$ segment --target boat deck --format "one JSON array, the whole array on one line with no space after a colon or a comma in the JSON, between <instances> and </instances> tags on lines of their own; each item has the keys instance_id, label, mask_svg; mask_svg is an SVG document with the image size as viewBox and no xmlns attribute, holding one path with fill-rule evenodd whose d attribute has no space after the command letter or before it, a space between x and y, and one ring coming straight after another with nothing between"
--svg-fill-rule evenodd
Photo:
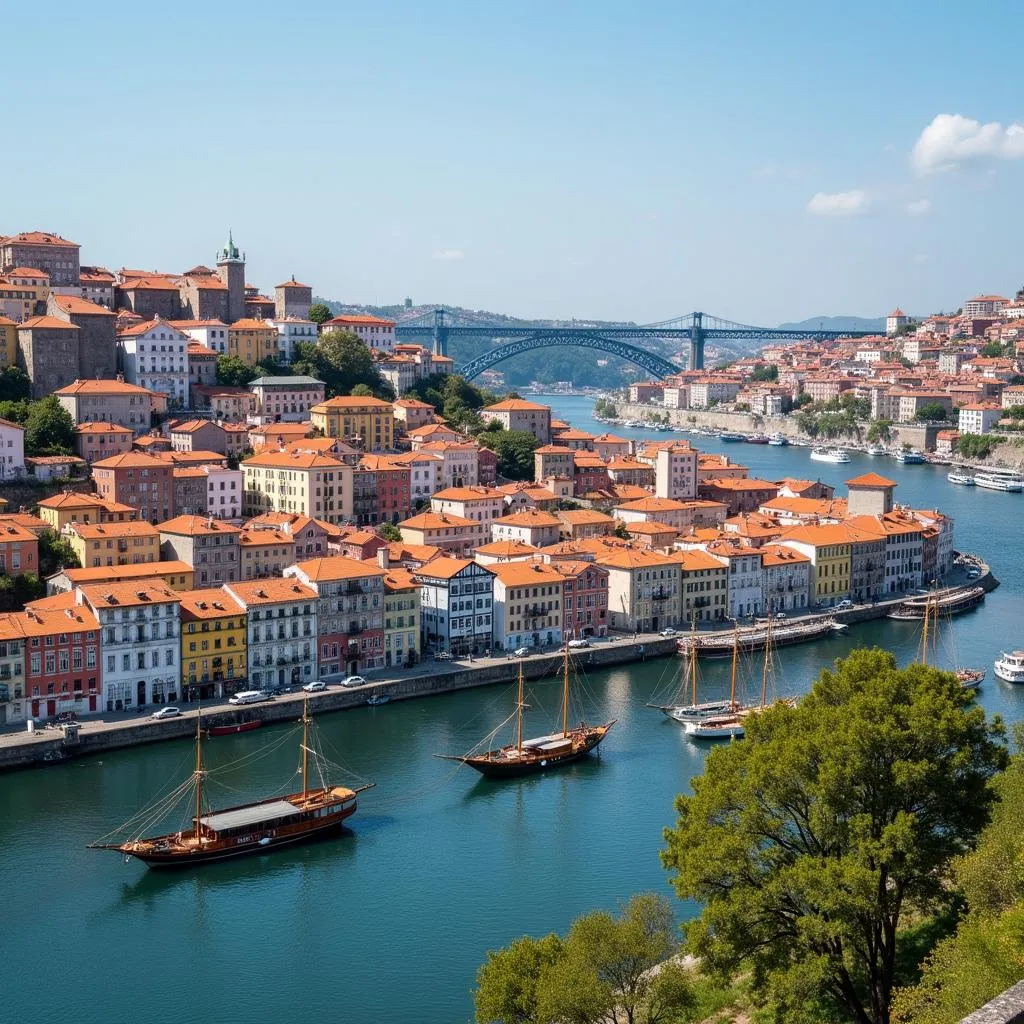
<instances>
[{"instance_id":1,"label":"boat deck","mask_svg":"<svg viewBox=\"0 0 1024 1024\"><path fill-rule=\"evenodd\" d=\"M278 799L225 811L212 813L203 817L202 822L205 827L215 832L257 824L275 821L298 813L299 808L286 799Z\"/></svg>"}]
</instances>

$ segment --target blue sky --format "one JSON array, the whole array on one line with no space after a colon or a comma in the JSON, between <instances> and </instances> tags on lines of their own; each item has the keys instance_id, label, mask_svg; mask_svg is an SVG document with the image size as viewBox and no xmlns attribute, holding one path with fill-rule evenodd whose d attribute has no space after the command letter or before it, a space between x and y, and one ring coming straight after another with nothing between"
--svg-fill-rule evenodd
<instances>
[{"instance_id":1,"label":"blue sky","mask_svg":"<svg viewBox=\"0 0 1024 1024\"><path fill-rule=\"evenodd\" d=\"M622 318L648 322L699 309L742 322L767 324L821 314L883 315L896 304L916 314L951 308L978 291L1011 293L1024 282L1019 250L1024 159L1024 103L1019 58L1019 10L1015 3L833 2L510 2L234 3L144 4L105 8L59 0L44 7L7 5L1 19L9 94L0 173L0 232L54 230L81 243L84 262L174 271L211 260L229 226L248 255L249 279L266 290L293 273L323 295L349 302L438 301L531 316Z\"/></svg>"}]
</instances>

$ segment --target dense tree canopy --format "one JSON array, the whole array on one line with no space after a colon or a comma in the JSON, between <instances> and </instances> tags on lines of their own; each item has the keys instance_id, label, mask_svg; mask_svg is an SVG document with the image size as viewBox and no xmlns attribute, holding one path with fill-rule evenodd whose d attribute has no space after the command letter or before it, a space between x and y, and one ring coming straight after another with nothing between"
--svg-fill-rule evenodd
<instances>
[{"instance_id":1,"label":"dense tree canopy","mask_svg":"<svg viewBox=\"0 0 1024 1024\"><path fill-rule=\"evenodd\" d=\"M917 410L916 417L918 421L932 422L937 421L945 421L948 417L948 412L941 403L935 402L923 405Z\"/></svg>"},{"instance_id":2,"label":"dense tree canopy","mask_svg":"<svg viewBox=\"0 0 1024 1024\"><path fill-rule=\"evenodd\" d=\"M67 539L47 530L40 535L39 542L39 566L40 574L44 579L63 569L80 567L80 563L77 555Z\"/></svg>"},{"instance_id":3,"label":"dense tree canopy","mask_svg":"<svg viewBox=\"0 0 1024 1024\"><path fill-rule=\"evenodd\" d=\"M292 365L293 373L312 376L324 382L328 397L351 394L354 387L361 384L366 386L374 396L393 400L394 395L390 385L380 376L369 348L351 331L332 330L320 336L316 343L302 343L296 346L296 357Z\"/></svg>"},{"instance_id":4,"label":"dense tree canopy","mask_svg":"<svg viewBox=\"0 0 1024 1024\"><path fill-rule=\"evenodd\" d=\"M75 437L75 421L54 395L50 395L45 398L29 404L28 415L24 422L25 432L24 445L26 455L33 456L72 454Z\"/></svg>"},{"instance_id":5,"label":"dense tree canopy","mask_svg":"<svg viewBox=\"0 0 1024 1024\"><path fill-rule=\"evenodd\" d=\"M320 325L332 318L333 314L330 308L325 303L313 303L309 310L309 319L315 323Z\"/></svg>"},{"instance_id":6,"label":"dense tree canopy","mask_svg":"<svg viewBox=\"0 0 1024 1024\"><path fill-rule=\"evenodd\" d=\"M245 387L260 375L261 371L248 365L237 356L220 356L217 362L216 371L217 384L226 387Z\"/></svg>"},{"instance_id":7,"label":"dense tree canopy","mask_svg":"<svg viewBox=\"0 0 1024 1024\"><path fill-rule=\"evenodd\" d=\"M958 439L956 445L957 453L967 458L978 459L985 459L999 443L999 439L993 435L971 434L963 434Z\"/></svg>"},{"instance_id":8,"label":"dense tree canopy","mask_svg":"<svg viewBox=\"0 0 1024 1024\"><path fill-rule=\"evenodd\" d=\"M664 1024L689 1020L695 1004L689 971L672 959L679 946L671 908L663 897L643 893L633 898L617 917L600 910L576 919L564 941L554 934L538 940L523 937L502 950L489 953L487 962L478 971L475 999L477 1021L483 1024Z\"/></svg>"},{"instance_id":9,"label":"dense tree canopy","mask_svg":"<svg viewBox=\"0 0 1024 1024\"><path fill-rule=\"evenodd\" d=\"M511 480L532 480L534 475L534 451L540 445L532 433L525 431L509 431L503 429L486 431L477 435L477 440L481 445L494 451L498 457L497 470L500 475Z\"/></svg>"},{"instance_id":10,"label":"dense tree canopy","mask_svg":"<svg viewBox=\"0 0 1024 1024\"><path fill-rule=\"evenodd\" d=\"M925 913L949 898L941 877L952 858L968 849L986 823L992 798L991 778L1006 763L1000 723L989 724L953 675L920 665L898 669L894 655L878 650L858 650L822 675L798 706L779 705L749 719L745 741L711 751L703 776L693 779L693 795L677 798L678 823L666 833L667 847L662 856L679 896L703 904L701 916L687 927L690 946L709 971L727 976L749 970L754 993L783 1021L822 1020L888 1024L902 929L909 915Z\"/></svg>"},{"instance_id":11,"label":"dense tree canopy","mask_svg":"<svg viewBox=\"0 0 1024 1024\"><path fill-rule=\"evenodd\" d=\"M24 371L15 366L9 366L0 371L0 401L11 401L26 400L31 397L31 380Z\"/></svg>"}]
</instances>

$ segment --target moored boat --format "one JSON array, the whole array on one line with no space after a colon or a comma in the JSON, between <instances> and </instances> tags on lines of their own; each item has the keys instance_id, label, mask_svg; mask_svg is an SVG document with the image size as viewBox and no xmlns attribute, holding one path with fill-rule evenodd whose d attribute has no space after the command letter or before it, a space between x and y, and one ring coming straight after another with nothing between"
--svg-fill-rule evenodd
<instances>
[{"instance_id":1,"label":"moored boat","mask_svg":"<svg viewBox=\"0 0 1024 1024\"><path fill-rule=\"evenodd\" d=\"M434 755L442 759L458 761L491 778L511 778L547 771L580 760L598 747L614 724L614 720L593 727L584 721L575 726L569 726L569 676L570 650L567 642L564 651L561 731L529 739L523 739L523 713L525 709L522 667L520 662L516 711L516 737L513 743L480 754L452 755Z\"/></svg>"},{"instance_id":2,"label":"moored boat","mask_svg":"<svg viewBox=\"0 0 1024 1024\"><path fill-rule=\"evenodd\" d=\"M819 617L806 622L786 624L772 627L770 641L776 647L806 642L824 637L836 631L836 623L831 617ZM691 646L695 646L698 657L705 658L725 657L730 654L732 646L732 633L715 632L683 637L677 643L678 653L688 658ZM745 627L740 630L738 640L740 653L748 653L762 650L769 641L769 626L762 625L753 627Z\"/></svg>"},{"instance_id":3,"label":"moored boat","mask_svg":"<svg viewBox=\"0 0 1024 1024\"><path fill-rule=\"evenodd\" d=\"M817 461L840 464L850 462L849 456L845 450L841 448L831 448L817 447L812 450L810 457L812 460Z\"/></svg>"},{"instance_id":4,"label":"moored boat","mask_svg":"<svg viewBox=\"0 0 1024 1024\"><path fill-rule=\"evenodd\" d=\"M987 489L1014 493L1018 493L1024 490L1024 476L1015 471L992 468L988 468L974 473L974 481L977 486Z\"/></svg>"},{"instance_id":5,"label":"moored boat","mask_svg":"<svg viewBox=\"0 0 1024 1024\"><path fill-rule=\"evenodd\" d=\"M994 671L997 677L1005 681L1013 683L1024 683L1024 650L1014 650L1010 652L1001 652L1000 657L994 661Z\"/></svg>"},{"instance_id":6,"label":"moored boat","mask_svg":"<svg viewBox=\"0 0 1024 1024\"><path fill-rule=\"evenodd\" d=\"M961 470L954 470L947 474L947 480L952 483L967 486L974 486L976 481L974 476Z\"/></svg>"},{"instance_id":7,"label":"moored boat","mask_svg":"<svg viewBox=\"0 0 1024 1024\"><path fill-rule=\"evenodd\" d=\"M681 723L687 735L696 739L715 740L740 738L744 736L745 730L742 718L739 713L740 707L736 699L736 678L739 647L738 638L738 627L734 627L730 684L730 696L727 711L723 713L687 719ZM692 667L692 677L696 679L697 670L696 647L691 647L689 660Z\"/></svg>"},{"instance_id":8,"label":"moored boat","mask_svg":"<svg viewBox=\"0 0 1024 1024\"><path fill-rule=\"evenodd\" d=\"M194 812L190 827L171 833L146 837L136 835L120 843L95 842L89 848L113 850L142 861L150 868L190 867L296 844L339 831L344 821L357 811L357 794L369 788L372 783L353 788L333 785L324 780L328 762L310 745L308 699L303 705L301 754L302 758L302 791L214 811L204 804L204 786L208 773L203 764L201 715L197 716L196 749L196 768L188 779L153 808L145 808L117 832L126 831L134 823L151 824L154 816L164 817L194 792ZM322 785L314 788L309 785L309 754L314 756Z\"/></svg>"},{"instance_id":9,"label":"moored boat","mask_svg":"<svg viewBox=\"0 0 1024 1024\"><path fill-rule=\"evenodd\" d=\"M760 445L765 445L769 444L769 440L768 436L760 433L754 433L756 434L747 435L745 438L746 443Z\"/></svg>"},{"instance_id":10,"label":"moored boat","mask_svg":"<svg viewBox=\"0 0 1024 1024\"><path fill-rule=\"evenodd\" d=\"M392 700L391 694L383 693L381 694L375 694L367 698L366 704L370 706L380 706L388 703Z\"/></svg>"},{"instance_id":11,"label":"moored boat","mask_svg":"<svg viewBox=\"0 0 1024 1024\"><path fill-rule=\"evenodd\" d=\"M924 454L918 450L915 449L899 450L895 456L896 460L902 464L906 465L917 464L922 464L926 462Z\"/></svg>"},{"instance_id":12,"label":"moored boat","mask_svg":"<svg viewBox=\"0 0 1024 1024\"><path fill-rule=\"evenodd\" d=\"M718 434L718 440L722 442L733 443L742 442L746 440L746 436L740 433L730 432L723 432Z\"/></svg>"},{"instance_id":13,"label":"moored boat","mask_svg":"<svg viewBox=\"0 0 1024 1024\"><path fill-rule=\"evenodd\" d=\"M977 689L984 680L986 676L986 671L982 669L973 669L963 668L956 670L955 674L963 689Z\"/></svg>"},{"instance_id":14,"label":"moored boat","mask_svg":"<svg viewBox=\"0 0 1024 1024\"><path fill-rule=\"evenodd\" d=\"M865 450L865 454L873 457L886 456L888 452L884 445L878 444L869 444Z\"/></svg>"},{"instance_id":15,"label":"moored boat","mask_svg":"<svg viewBox=\"0 0 1024 1024\"><path fill-rule=\"evenodd\" d=\"M263 721L259 719L254 719L233 724L225 724L213 726L208 730L208 735L212 737L236 734L251 731L262 727Z\"/></svg>"},{"instance_id":16,"label":"moored boat","mask_svg":"<svg viewBox=\"0 0 1024 1024\"><path fill-rule=\"evenodd\" d=\"M772 446L787 446L789 443L788 439L781 433L774 433L768 437L768 444Z\"/></svg>"}]
</instances>

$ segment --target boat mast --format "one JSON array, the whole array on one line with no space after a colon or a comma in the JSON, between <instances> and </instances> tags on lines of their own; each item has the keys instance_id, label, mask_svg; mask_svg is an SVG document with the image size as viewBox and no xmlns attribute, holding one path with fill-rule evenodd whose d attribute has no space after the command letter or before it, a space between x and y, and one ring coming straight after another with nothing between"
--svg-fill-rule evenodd
<instances>
[{"instance_id":1,"label":"boat mast","mask_svg":"<svg viewBox=\"0 0 1024 1024\"><path fill-rule=\"evenodd\" d=\"M565 654L563 670L563 738L567 738L568 732L567 726L568 716L569 690L569 653L568 640L566 640L565 647Z\"/></svg>"},{"instance_id":2,"label":"boat mast","mask_svg":"<svg viewBox=\"0 0 1024 1024\"><path fill-rule=\"evenodd\" d=\"M691 684L691 704L696 706L697 702L697 682L695 653L697 640L696 637L696 615L694 614L691 623L690 647L688 653L688 666Z\"/></svg>"},{"instance_id":3,"label":"boat mast","mask_svg":"<svg viewBox=\"0 0 1024 1024\"><path fill-rule=\"evenodd\" d=\"M307 801L308 793L308 726L309 722L308 709L308 695L304 696L303 716L302 720L303 724L302 759L303 789L303 802Z\"/></svg>"},{"instance_id":4,"label":"boat mast","mask_svg":"<svg viewBox=\"0 0 1024 1024\"><path fill-rule=\"evenodd\" d=\"M524 706L523 675L522 660L519 664L518 681L517 723L517 752L522 754L522 714Z\"/></svg>"},{"instance_id":5,"label":"boat mast","mask_svg":"<svg viewBox=\"0 0 1024 1024\"><path fill-rule=\"evenodd\" d=\"M928 662L929 626L931 614L931 597L929 596L926 601L925 607L923 627L921 657L921 664L927 666Z\"/></svg>"},{"instance_id":6,"label":"boat mast","mask_svg":"<svg viewBox=\"0 0 1024 1024\"><path fill-rule=\"evenodd\" d=\"M765 653L763 671L761 701L761 707L764 708L767 703L767 689L769 669L771 655L772 621L769 617L765 641Z\"/></svg>"},{"instance_id":7,"label":"boat mast","mask_svg":"<svg viewBox=\"0 0 1024 1024\"><path fill-rule=\"evenodd\" d=\"M197 727L196 740L197 758L195 774L196 782L196 799L195 836L201 843L202 837L202 798L204 773L202 765L201 720L201 706L197 714Z\"/></svg>"},{"instance_id":8,"label":"boat mast","mask_svg":"<svg viewBox=\"0 0 1024 1024\"><path fill-rule=\"evenodd\" d=\"M736 682L739 636L739 627L738 622L734 622L734 639L732 653L731 672L730 695L730 710L735 711L737 707L736 702Z\"/></svg>"}]
</instances>

